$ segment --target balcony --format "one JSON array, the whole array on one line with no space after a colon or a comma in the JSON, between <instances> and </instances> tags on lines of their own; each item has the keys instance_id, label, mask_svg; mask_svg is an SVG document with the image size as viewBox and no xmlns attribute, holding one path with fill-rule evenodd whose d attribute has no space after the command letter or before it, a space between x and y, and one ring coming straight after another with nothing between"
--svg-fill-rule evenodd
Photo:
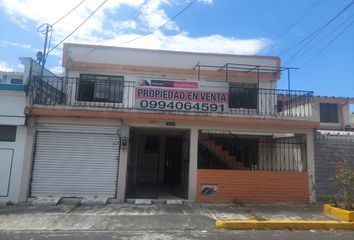
<instances>
[{"instance_id":1,"label":"balcony","mask_svg":"<svg viewBox=\"0 0 354 240\"><path fill-rule=\"evenodd\" d=\"M135 81L124 81L122 77L115 79L102 79L99 81L88 78L46 77L33 77L30 82L30 96L31 102L34 107L63 107L71 109L80 110L118 111L161 114L214 116L229 117L274 118L311 120L312 116L312 109L311 105L313 96L313 92L297 90L288 90L272 89L249 87L234 87L226 82L222 82L226 87L224 91L225 95L224 99L218 99L220 94L218 92L207 95L203 92L207 101L200 100L189 102L184 99L173 101L167 101L163 100L164 96L176 94L181 90L172 90L175 92L162 92L156 87L149 92L142 91ZM150 94L157 94L160 98L152 96ZM146 97L146 99L141 98L140 93ZM200 93L194 92L196 97ZM193 84L198 82L188 82ZM158 81L162 82L162 80L153 80Z\"/></svg>"}]
</instances>

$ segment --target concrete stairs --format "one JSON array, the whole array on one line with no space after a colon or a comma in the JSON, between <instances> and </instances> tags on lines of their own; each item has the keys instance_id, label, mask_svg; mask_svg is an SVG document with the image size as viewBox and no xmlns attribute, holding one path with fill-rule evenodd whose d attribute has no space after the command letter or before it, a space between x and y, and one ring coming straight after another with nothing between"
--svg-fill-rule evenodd
<instances>
[{"instance_id":1,"label":"concrete stairs","mask_svg":"<svg viewBox=\"0 0 354 240\"><path fill-rule=\"evenodd\" d=\"M217 143L216 141L209 137L210 136L206 133L200 133L199 135L199 139L202 144L211 152L221 160L222 160L224 164L233 169L241 170L245 170L250 169L245 167L244 167L242 162L238 161L237 162L236 156L231 155L229 151L228 150L224 150L222 145Z\"/></svg>"}]
</instances>

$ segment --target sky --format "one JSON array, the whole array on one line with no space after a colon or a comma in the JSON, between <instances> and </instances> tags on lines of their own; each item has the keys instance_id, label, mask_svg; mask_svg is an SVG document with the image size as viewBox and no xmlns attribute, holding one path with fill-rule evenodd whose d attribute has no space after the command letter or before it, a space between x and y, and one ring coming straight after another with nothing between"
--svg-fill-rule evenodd
<instances>
[{"instance_id":1,"label":"sky","mask_svg":"<svg viewBox=\"0 0 354 240\"><path fill-rule=\"evenodd\" d=\"M350 5L354 0L216 0L196 0L178 16L173 17L194 0L108 0L96 13L71 36L64 42L71 42L126 47L236 54L280 56L283 67L298 67L299 69L291 71L291 89L314 91L315 95L354 97L354 4ZM24 71L18 57L29 57L36 58L36 53L43 50L44 35L36 30L44 23L54 24L51 42L51 48L58 44L93 12L104 0L0 0L0 71ZM62 44L49 54L46 67L56 73L61 73ZM287 89L287 79L285 74L278 83L278 88ZM82 4L62 20L55 24L54 23L80 3ZM351 6L341 13L347 5Z\"/></svg>"}]
</instances>

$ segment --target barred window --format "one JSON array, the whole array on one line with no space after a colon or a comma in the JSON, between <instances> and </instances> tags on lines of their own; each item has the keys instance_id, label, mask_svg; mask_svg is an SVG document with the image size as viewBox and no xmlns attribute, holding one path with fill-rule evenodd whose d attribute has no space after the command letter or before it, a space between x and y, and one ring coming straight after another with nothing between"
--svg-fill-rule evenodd
<instances>
[{"instance_id":1,"label":"barred window","mask_svg":"<svg viewBox=\"0 0 354 240\"><path fill-rule=\"evenodd\" d=\"M230 83L229 94L229 107L232 108L256 109L257 109L258 89L256 84L250 84L234 83Z\"/></svg>"},{"instance_id":2,"label":"barred window","mask_svg":"<svg viewBox=\"0 0 354 240\"><path fill-rule=\"evenodd\" d=\"M97 75L81 74L80 77L77 98L79 101L98 102L106 102L121 103L123 96L123 86L124 76L115 76Z\"/></svg>"}]
</instances>

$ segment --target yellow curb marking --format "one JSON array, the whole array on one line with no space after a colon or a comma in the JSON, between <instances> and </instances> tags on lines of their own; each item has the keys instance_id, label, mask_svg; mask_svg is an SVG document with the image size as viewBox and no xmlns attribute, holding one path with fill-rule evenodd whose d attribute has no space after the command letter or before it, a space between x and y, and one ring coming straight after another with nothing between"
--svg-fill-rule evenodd
<instances>
[{"instance_id":1,"label":"yellow curb marking","mask_svg":"<svg viewBox=\"0 0 354 240\"><path fill-rule=\"evenodd\" d=\"M335 207L332 206L328 204L325 204L324 207L324 213L337 217L346 221L354 222L354 211L349 211L345 210Z\"/></svg>"},{"instance_id":2,"label":"yellow curb marking","mask_svg":"<svg viewBox=\"0 0 354 240\"><path fill-rule=\"evenodd\" d=\"M225 220L227 221L220 220L216 220L216 226L220 228L229 229L246 229L269 230L280 230L285 229L308 230L312 229L325 230L332 230L330 229L339 230L354 230L354 222L325 221L302 221L294 220L296 221L286 220L272 220L268 221L246 220Z\"/></svg>"}]
</instances>

